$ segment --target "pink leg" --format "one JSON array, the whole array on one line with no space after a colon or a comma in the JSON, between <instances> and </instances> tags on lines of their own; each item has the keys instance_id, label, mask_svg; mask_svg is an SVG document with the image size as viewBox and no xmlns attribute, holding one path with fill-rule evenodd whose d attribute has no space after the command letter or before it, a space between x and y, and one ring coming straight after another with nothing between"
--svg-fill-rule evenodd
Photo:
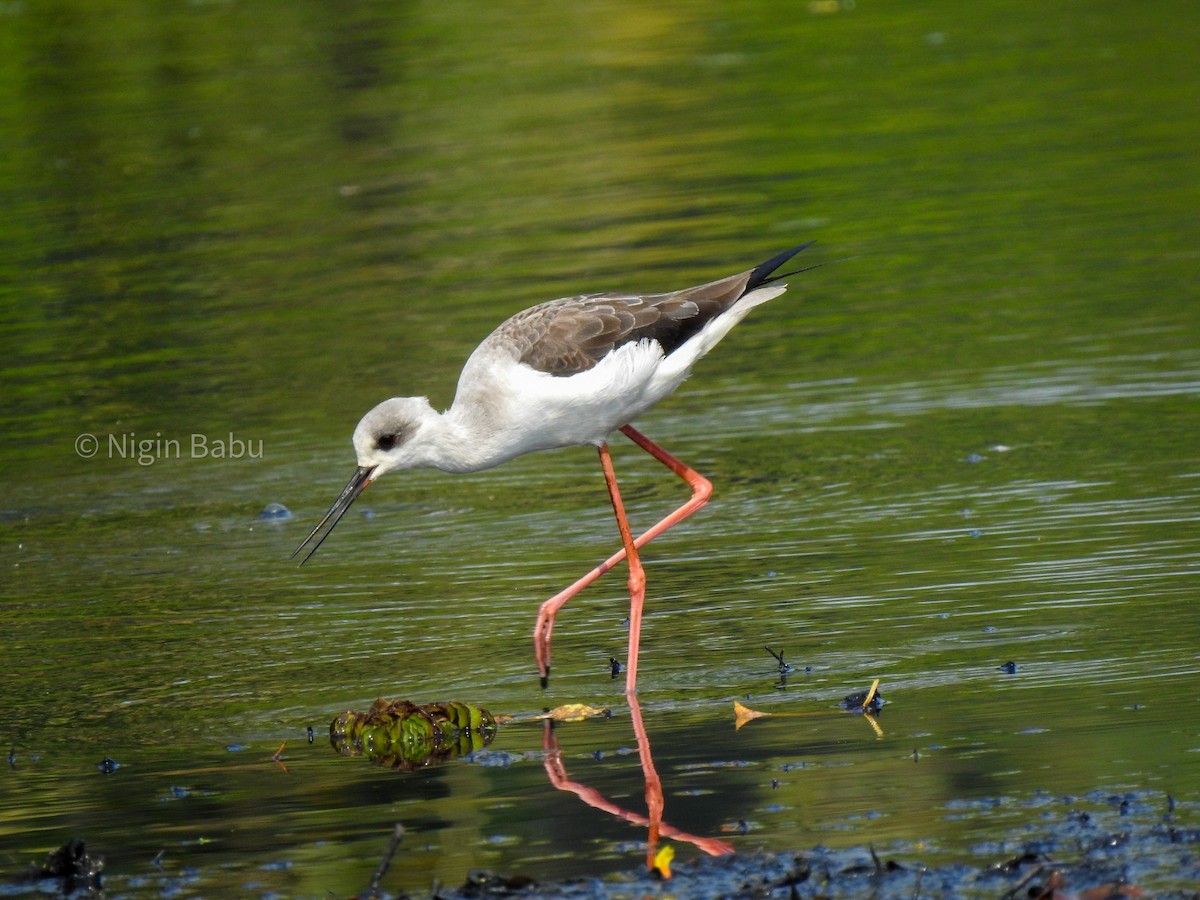
<instances>
[{"instance_id":1,"label":"pink leg","mask_svg":"<svg viewBox=\"0 0 1200 900\"><path fill-rule=\"evenodd\" d=\"M602 444L599 448L601 463L625 552L629 575L630 610L629 623L629 645L626 668L626 690L631 696L635 690L638 654L640 642L640 632L645 594L645 575L629 524L626 517L607 444Z\"/></svg>"},{"instance_id":2,"label":"pink leg","mask_svg":"<svg viewBox=\"0 0 1200 900\"><path fill-rule=\"evenodd\" d=\"M705 505L712 493L712 486L709 481L629 425L625 425L619 430L686 482L693 489L692 497L683 505L631 542L635 551ZM624 546L611 557L574 583L542 604L534 631L534 649L544 687L547 683L550 666L551 635L556 614L569 600L627 557L628 548ZM638 621L636 629L631 610L630 635L630 652L627 673L627 690L633 690L636 673L637 640L639 636L641 608L640 603L637 610ZM619 526L624 519L623 511L618 514ZM606 470L606 481L611 470L610 460ZM610 483L610 494L615 488L615 478ZM606 449L601 454L603 466Z\"/></svg>"}]
</instances>

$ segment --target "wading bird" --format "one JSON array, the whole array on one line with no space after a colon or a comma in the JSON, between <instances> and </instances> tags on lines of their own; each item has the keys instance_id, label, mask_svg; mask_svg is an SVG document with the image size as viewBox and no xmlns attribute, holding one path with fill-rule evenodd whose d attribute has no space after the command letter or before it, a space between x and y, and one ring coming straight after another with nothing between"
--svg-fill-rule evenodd
<instances>
[{"instance_id":1,"label":"wading bird","mask_svg":"<svg viewBox=\"0 0 1200 900\"><path fill-rule=\"evenodd\" d=\"M550 671L550 639L556 613L565 603L623 559L628 562L631 605L626 690L634 693L646 580L637 549L705 505L712 492L710 482L628 424L678 388L695 364L755 307L786 292L782 279L804 270L773 274L811 242L783 252L752 269L703 285L657 294L599 293L554 300L531 307L503 322L474 350L462 370L452 406L444 413L436 412L425 397L393 398L380 403L360 420L352 437L359 467L320 522L292 554L293 558L311 544L301 564L311 557L366 486L390 471L427 466L458 474L484 470L530 452L576 445L597 447L623 547L582 578L542 604L534 630L535 655L544 687ZM692 496L686 503L638 537L633 536L625 514L607 442L617 429L691 486Z\"/></svg>"}]
</instances>

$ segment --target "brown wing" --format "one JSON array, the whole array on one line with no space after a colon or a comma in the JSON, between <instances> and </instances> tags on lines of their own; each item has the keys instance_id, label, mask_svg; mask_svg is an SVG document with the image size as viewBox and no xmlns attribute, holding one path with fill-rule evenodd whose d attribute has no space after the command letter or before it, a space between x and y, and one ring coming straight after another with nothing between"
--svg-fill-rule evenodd
<instances>
[{"instance_id":1,"label":"brown wing","mask_svg":"<svg viewBox=\"0 0 1200 900\"><path fill-rule=\"evenodd\" d=\"M530 308L503 322L484 343L491 352L509 355L537 370L558 376L567 376L588 370L616 348L633 341L652 340L659 343L668 355L748 292L796 273L773 274L788 260L810 245L811 241L788 250L747 271L717 281L669 293L644 295L592 294L550 301Z\"/></svg>"},{"instance_id":2,"label":"brown wing","mask_svg":"<svg viewBox=\"0 0 1200 900\"><path fill-rule=\"evenodd\" d=\"M668 355L742 296L751 273L746 272L712 283L665 294L641 295L601 294L584 295L547 302L527 309L503 323L493 335L515 349L521 362L537 370L559 376L567 376L590 369L606 355L623 344L643 340L657 341Z\"/></svg>"}]
</instances>

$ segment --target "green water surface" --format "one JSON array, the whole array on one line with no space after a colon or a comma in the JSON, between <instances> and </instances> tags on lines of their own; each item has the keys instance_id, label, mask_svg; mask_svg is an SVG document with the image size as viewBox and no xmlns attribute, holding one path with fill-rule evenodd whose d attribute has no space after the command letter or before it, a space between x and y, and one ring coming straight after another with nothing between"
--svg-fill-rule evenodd
<instances>
[{"instance_id":1,"label":"green water surface","mask_svg":"<svg viewBox=\"0 0 1200 900\"><path fill-rule=\"evenodd\" d=\"M549 784L538 725L503 728L488 757L402 774L336 755L325 740L331 718L383 695L423 702L455 698L512 714L573 701L614 707L615 717L558 728L569 776L644 814L642 775L625 700L607 662L625 653L623 572L616 572L565 609L555 633L553 680L539 689L529 643L537 604L605 557L617 542L594 450L545 452L469 478L422 471L380 480L303 570L287 559L353 471L349 435L362 412L389 395L423 394L447 406L463 359L500 319L535 302L590 289L669 290L743 270L800 241L818 239L787 295L754 312L640 428L715 481L712 505L650 546L639 693L672 827L748 850L875 844L927 862L991 863L987 842L1028 821L1030 797L1135 791L1174 796L1183 815L1200 803L1200 621L1193 606L1200 583L1200 73L1194 60L1200 10L1194 2L899 2L480 3L0 2L0 748L0 882L74 836L84 837L126 891L344 896L363 890L397 821L407 833L384 887L395 893L460 882L472 866L564 878L639 865L647 832ZM612 446L632 520L643 528L683 500L687 489L618 435ZM876 729L834 704L878 677L888 703ZM780 714L734 729L734 698L754 708ZM782 685L767 644L799 668ZM286 504L292 520L259 519L268 503Z\"/></svg>"}]
</instances>

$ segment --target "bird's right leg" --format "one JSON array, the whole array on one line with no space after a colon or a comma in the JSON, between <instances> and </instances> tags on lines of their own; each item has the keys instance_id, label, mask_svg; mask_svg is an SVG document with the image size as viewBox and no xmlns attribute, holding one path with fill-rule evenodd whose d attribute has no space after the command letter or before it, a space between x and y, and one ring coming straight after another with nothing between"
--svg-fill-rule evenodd
<instances>
[{"instance_id":1,"label":"bird's right leg","mask_svg":"<svg viewBox=\"0 0 1200 900\"><path fill-rule=\"evenodd\" d=\"M710 481L629 425L619 428L623 433L688 484L694 492L688 501L635 539L632 545L639 548L703 507L711 496L712 486ZM535 654L543 687L547 686L550 667L551 635L556 614L568 601L601 576L625 559L627 550L623 547L608 559L571 585L542 604L538 616L533 635Z\"/></svg>"}]
</instances>

